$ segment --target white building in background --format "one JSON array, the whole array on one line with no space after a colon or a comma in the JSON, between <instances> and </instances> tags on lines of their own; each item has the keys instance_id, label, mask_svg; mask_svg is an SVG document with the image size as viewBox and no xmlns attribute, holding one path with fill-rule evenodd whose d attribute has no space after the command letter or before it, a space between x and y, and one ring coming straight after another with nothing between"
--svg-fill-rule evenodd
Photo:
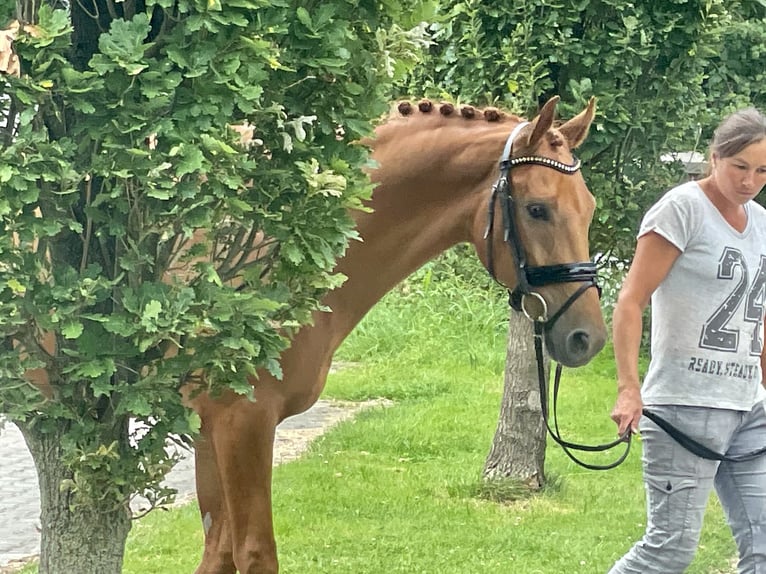
<instances>
[{"instance_id":1,"label":"white building in background","mask_svg":"<svg viewBox=\"0 0 766 574\"><path fill-rule=\"evenodd\" d=\"M665 163L672 163L677 162L682 164L689 179L698 179L706 174L708 163L704 155L695 151L686 151L682 152L672 152L661 155L660 160Z\"/></svg>"}]
</instances>

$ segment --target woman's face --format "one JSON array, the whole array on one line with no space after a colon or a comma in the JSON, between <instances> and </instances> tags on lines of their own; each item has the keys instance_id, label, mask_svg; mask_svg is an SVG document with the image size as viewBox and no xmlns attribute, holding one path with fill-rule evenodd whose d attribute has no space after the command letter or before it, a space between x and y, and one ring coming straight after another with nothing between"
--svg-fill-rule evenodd
<instances>
[{"instance_id":1,"label":"woman's face","mask_svg":"<svg viewBox=\"0 0 766 574\"><path fill-rule=\"evenodd\" d=\"M712 174L721 193L726 199L735 204L743 204L752 199L766 186L766 138L759 142L751 144L735 155L723 158L717 157L714 153L713 160L713 170Z\"/></svg>"}]
</instances>

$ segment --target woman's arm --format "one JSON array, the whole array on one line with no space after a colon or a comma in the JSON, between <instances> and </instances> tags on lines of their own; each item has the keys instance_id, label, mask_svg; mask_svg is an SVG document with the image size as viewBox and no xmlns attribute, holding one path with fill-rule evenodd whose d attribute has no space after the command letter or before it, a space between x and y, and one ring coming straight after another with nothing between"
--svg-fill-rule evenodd
<instances>
[{"instance_id":1,"label":"woman's arm","mask_svg":"<svg viewBox=\"0 0 766 574\"><path fill-rule=\"evenodd\" d=\"M642 329L642 314L649 302L651 295L665 278L681 252L677 247L656 232L649 232L639 238L632 264L619 294L613 317L613 341L617 368L618 388L618 397L611 416L618 426L618 434L622 434L629 428L636 432L643 407L640 392L640 383L638 371L638 363Z\"/></svg>"}]
</instances>

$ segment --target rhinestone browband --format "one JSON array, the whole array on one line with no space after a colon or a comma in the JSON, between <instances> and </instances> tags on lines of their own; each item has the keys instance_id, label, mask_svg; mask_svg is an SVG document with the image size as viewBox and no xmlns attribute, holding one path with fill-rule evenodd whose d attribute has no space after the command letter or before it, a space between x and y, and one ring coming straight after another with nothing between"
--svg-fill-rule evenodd
<instances>
[{"instance_id":1,"label":"rhinestone browband","mask_svg":"<svg viewBox=\"0 0 766 574\"><path fill-rule=\"evenodd\" d=\"M500 161L500 170L507 170L513 167L524 164L534 164L546 166L557 170L564 173L570 174L574 173L580 169L581 163L579 159L575 157L573 164L566 164L557 160L540 156L521 156L523 157L514 158Z\"/></svg>"}]
</instances>

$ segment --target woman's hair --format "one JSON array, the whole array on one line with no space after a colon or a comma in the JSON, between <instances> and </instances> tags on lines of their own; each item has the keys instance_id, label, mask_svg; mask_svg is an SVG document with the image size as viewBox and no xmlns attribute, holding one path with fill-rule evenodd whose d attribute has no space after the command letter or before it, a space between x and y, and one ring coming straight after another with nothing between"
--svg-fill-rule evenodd
<instances>
[{"instance_id":1,"label":"woman's hair","mask_svg":"<svg viewBox=\"0 0 766 574\"><path fill-rule=\"evenodd\" d=\"M753 107L749 107L738 111L725 118L716 129L710 147L711 154L715 155L720 158L727 158L735 155L750 145L766 139L766 117L760 111Z\"/></svg>"}]
</instances>

